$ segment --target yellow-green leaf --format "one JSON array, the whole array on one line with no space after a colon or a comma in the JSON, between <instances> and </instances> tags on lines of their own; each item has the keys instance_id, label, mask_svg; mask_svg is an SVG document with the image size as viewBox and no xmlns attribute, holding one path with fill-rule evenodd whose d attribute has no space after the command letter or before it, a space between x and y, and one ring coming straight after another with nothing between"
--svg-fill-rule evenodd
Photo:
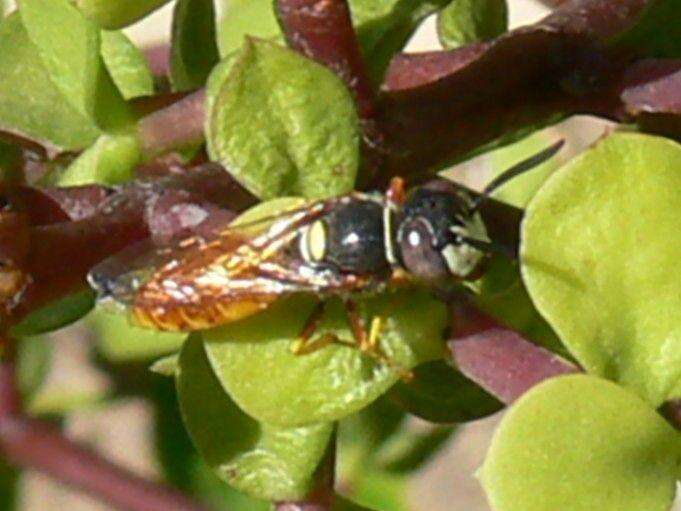
<instances>
[{"instance_id":1,"label":"yellow-green leaf","mask_svg":"<svg viewBox=\"0 0 681 511\"><path fill-rule=\"evenodd\" d=\"M522 233L522 268L524 280L532 300L572 354L588 371L619 382L634 390L654 405L678 394L681 375L681 278L681 187L681 145L667 139L631 133L609 136L555 173L540 190L528 207Z\"/></svg>"},{"instance_id":2,"label":"yellow-green leaf","mask_svg":"<svg viewBox=\"0 0 681 511\"><path fill-rule=\"evenodd\" d=\"M481 473L481 478L491 505L497 511L669 511L673 502L681 452L681 435L639 397L610 382L586 375L573 375L551 379L534 388L519 400L505 416L494 437Z\"/></svg>"}]
</instances>

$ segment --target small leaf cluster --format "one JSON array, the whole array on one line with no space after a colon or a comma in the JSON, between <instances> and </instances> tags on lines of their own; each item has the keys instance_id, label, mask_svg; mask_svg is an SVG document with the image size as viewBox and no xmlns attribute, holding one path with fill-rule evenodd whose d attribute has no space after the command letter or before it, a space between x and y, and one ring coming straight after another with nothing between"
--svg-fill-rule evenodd
<instances>
[{"instance_id":1,"label":"small leaf cluster","mask_svg":"<svg viewBox=\"0 0 681 511\"><path fill-rule=\"evenodd\" d=\"M575 361L584 373L546 380L509 405L478 475L494 511L669 511L681 467L681 435L662 416L660 407L681 397L681 146L673 139L641 133L642 126L611 134L563 166L551 161L498 191L494 198L525 210L518 263L494 257L485 276L470 286L476 306L533 342ZM447 355L446 334L456 330L446 305L423 287L358 297L363 318L385 317L380 347L394 363L388 366L346 345L334 344L299 357L290 350L320 298L306 295L283 299L258 315L205 332L163 333L131 326L126 317L96 305L92 291L80 290L31 313L10 330L19 341L19 371L22 389L29 402L40 387L52 357L46 334L82 318L96 335L99 360L120 383L147 397L155 406L159 456L167 480L222 509L265 510L273 502L305 499L317 487L319 470L337 448L340 510L408 511L407 488L411 476L457 432L457 425L493 414L504 406L493 394L462 374ZM165 4L168 0L18 0L17 9L0 20L0 133L0 170L4 184L20 179L11 173L20 148L14 136L34 142L46 150L46 170L33 185L44 187L114 186L132 183L139 167L159 161L142 133L143 102L206 88L201 143L180 144L171 151L184 165L198 156L218 163L260 202L233 221L246 223L284 212L311 200L343 195L361 186L368 166L364 128L353 93L341 75L288 47L271 0L231 0L217 9L213 0L175 0L168 76L153 76L144 53L121 30ZM505 0L349 0L352 20L370 81L379 88L391 63L426 17L438 13L438 33L444 49L483 45L508 31L508 9ZM637 26L617 42L651 56L681 59L681 48L674 36L681 25L681 5L675 0L651 2ZM541 148L548 140L540 133L490 154L496 171ZM331 333L350 343L354 340L340 299L328 300L318 334ZM0 465L0 501L11 502L18 472ZM520 129L505 139L482 140L468 155L520 138ZM153 369L128 382L126 370L142 362ZM32 411L65 413L69 406L41 405L36 398ZM428 423L418 430L412 428L414 415ZM658 30L671 20L680 20L670 31Z\"/></svg>"}]
</instances>

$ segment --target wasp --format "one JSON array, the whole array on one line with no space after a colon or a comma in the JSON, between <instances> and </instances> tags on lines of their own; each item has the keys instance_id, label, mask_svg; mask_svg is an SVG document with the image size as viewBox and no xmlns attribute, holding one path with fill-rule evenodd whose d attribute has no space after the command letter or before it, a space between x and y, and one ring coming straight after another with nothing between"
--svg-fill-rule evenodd
<instances>
[{"instance_id":1,"label":"wasp","mask_svg":"<svg viewBox=\"0 0 681 511\"><path fill-rule=\"evenodd\" d=\"M562 147L562 141L506 171L490 183L480 195L461 187L449 188L438 183L414 187L408 194L402 180L394 178L385 194L354 192L347 195L309 203L276 216L224 228L210 240L196 236L183 240L172 248L157 250L155 258L143 258L146 268L114 275L106 263L90 272L89 281L102 298L109 298L128 305L135 325L167 331L192 331L208 329L239 320L257 313L284 297L299 293L312 293L322 300L308 319L293 348L296 353L305 353L331 342L343 342L328 335L321 339L312 339L324 313L324 298L340 297L344 303L356 346L364 352L380 356L379 339L383 318L372 318L367 328L359 313L355 299L358 295L381 292L391 287L418 284L437 289L452 283L475 280L482 274L485 260L494 252L503 251L489 236L479 209L493 191L514 177L551 158Z\"/></svg>"}]
</instances>

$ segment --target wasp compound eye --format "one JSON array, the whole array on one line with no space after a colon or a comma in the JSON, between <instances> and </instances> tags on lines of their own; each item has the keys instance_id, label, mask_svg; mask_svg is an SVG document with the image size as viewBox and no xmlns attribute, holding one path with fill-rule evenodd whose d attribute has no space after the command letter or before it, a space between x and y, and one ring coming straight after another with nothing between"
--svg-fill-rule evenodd
<instances>
[{"instance_id":1,"label":"wasp compound eye","mask_svg":"<svg viewBox=\"0 0 681 511\"><path fill-rule=\"evenodd\" d=\"M436 239L431 225L422 216L417 218L405 220L400 227L398 235L398 243L402 261L406 269L418 278L425 281L436 281L449 276L449 271L445 260L440 252L436 247Z\"/></svg>"}]
</instances>

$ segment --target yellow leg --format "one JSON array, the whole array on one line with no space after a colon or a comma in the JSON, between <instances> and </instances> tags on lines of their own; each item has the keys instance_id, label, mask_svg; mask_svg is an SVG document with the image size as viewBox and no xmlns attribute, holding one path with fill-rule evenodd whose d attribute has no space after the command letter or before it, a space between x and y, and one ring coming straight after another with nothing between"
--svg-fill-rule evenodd
<instances>
[{"instance_id":1,"label":"yellow leg","mask_svg":"<svg viewBox=\"0 0 681 511\"><path fill-rule=\"evenodd\" d=\"M368 339L367 344L367 350L374 351L380 351L380 343L379 345L380 338L385 322L384 318L381 316L374 316L372 319L369 331Z\"/></svg>"},{"instance_id":2,"label":"yellow leg","mask_svg":"<svg viewBox=\"0 0 681 511\"><path fill-rule=\"evenodd\" d=\"M396 362L384 353L379 343L381 334L385 325L385 318L381 316L374 316L371 322L369 331L367 344L368 349L367 352L389 366L398 370L402 379L407 383L413 379L413 372L405 368Z\"/></svg>"}]
</instances>

